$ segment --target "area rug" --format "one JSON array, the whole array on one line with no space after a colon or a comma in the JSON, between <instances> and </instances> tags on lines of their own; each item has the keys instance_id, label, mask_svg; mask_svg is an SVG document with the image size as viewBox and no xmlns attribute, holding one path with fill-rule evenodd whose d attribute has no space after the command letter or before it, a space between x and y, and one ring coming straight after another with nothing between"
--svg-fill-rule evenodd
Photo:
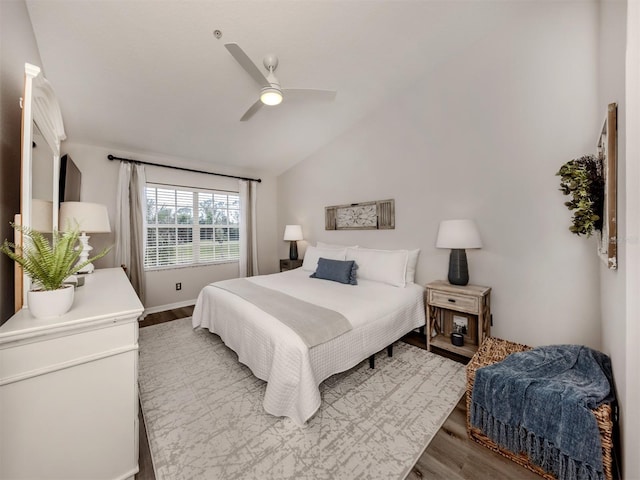
<instances>
[{"instance_id":1,"label":"area rug","mask_svg":"<svg viewBox=\"0 0 640 480\"><path fill-rule=\"evenodd\" d=\"M141 402L157 480L204 479L290 479L303 480L404 479L462 396L465 388L464 365L402 342L396 342L391 359L384 351L376 355L375 369L370 369L367 360L347 372L332 376L321 384L322 406L302 429L290 420L272 416L263 411L262 404L266 383L254 377L249 368L239 363L236 354L224 345L218 336L202 329L192 330L190 317L140 329L139 381Z\"/></svg>"}]
</instances>

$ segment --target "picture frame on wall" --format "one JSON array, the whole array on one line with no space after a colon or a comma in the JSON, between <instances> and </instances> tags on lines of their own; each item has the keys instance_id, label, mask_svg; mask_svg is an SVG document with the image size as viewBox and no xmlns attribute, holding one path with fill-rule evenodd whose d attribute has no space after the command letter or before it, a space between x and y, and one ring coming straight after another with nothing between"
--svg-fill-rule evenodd
<instances>
[{"instance_id":1,"label":"picture frame on wall","mask_svg":"<svg viewBox=\"0 0 640 480\"><path fill-rule=\"evenodd\" d=\"M602 174L604 178L604 200L602 229L598 237L598 254L609 269L617 269L617 103L610 103L607 109L607 114L598 140L597 149L598 156L602 163Z\"/></svg>"},{"instance_id":2,"label":"picture frame on wall","mask_svg":"<svg viewBox=\"0 0 640 480\"><path fill-rule=\"evenodd\" d=\"M325 230L368 230L395 229L395 203L393 199L355 203L344 205L325 206Z\"/></svg>"}]
</instances>

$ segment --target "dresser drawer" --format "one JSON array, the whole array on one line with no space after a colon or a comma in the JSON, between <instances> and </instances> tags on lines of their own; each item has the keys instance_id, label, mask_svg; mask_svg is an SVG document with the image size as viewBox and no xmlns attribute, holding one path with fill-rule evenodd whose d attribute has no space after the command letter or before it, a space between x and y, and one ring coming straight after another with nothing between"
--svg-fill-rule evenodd
<instances>
[{"instance_id":1,"label":"dresser drawer","mask_svg":"<svg viewBox=\"0 0 640 480\"><path fill-rule=\"evenodd\" d=\"M454 293L438 291L430 289L428 303L432 305L444 308L454 308L457 310L477 314L479 310L479 302L477 297Z\"/></svg>"},{"instance_id":2,"label":"dresser drawer","mask_svg":"<svg viewBox=\"0 0 640 480\"><path fill-rule=\"evenodd\" d=\"M138 350L137 340L138 326L135 317L122 323L115 323L117 319L112 319L112 323L84 331L78 330L57 335L51 335L12 344L3 345L0 349L0 385L73 366L87 363L102 358L132 350Z\"/></svg>"}]
</instances>

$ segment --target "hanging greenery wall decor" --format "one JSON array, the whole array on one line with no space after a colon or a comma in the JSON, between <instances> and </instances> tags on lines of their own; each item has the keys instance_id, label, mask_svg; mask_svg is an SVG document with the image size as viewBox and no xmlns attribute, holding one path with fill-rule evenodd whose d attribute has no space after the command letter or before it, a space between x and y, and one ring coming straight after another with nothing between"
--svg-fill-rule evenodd
<instances>
[{"instance_id":1,"label":"hanging greenery wall decor","mask_svg":"<svg viewBox=\"0 0 640 480\"><path fill-rule=\"evenodd\" d=\"M595 229L602 232L604 200L604 180L602 172L602 160L594 155L585 155L579 158L571 160L564 164L556 174L561 177L560 188L564 195L571 195L571 200L564 203L573 214L573 220L569 230L578 235L584 234L589 238Z\"/></svg>"}]
</instances>

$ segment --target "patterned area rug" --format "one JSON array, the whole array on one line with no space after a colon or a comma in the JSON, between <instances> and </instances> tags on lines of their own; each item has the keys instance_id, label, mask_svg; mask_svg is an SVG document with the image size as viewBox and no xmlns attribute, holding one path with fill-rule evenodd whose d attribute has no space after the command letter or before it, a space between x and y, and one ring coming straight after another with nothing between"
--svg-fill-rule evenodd
<instances>
[{"instance_id":1,"label":"patterned area rug","mask_svg":"<svg viewBox=\"0 0 640 480\"><path fill-rule=\"evenodd\" d=\"M302 429L289 420L269 415L261 408L266 383L255 378L249 369L238 362L236 354L225 346L217 336L201 329L192 330L190 317L140 329L139 381L141 401L157 480L202 479L294 479L298 480L339 479L401 479L406 477L417 460L462 396L465 388L464 365L401 342L395 343L392 359L383 351L376 355L376 369L370 369L367 360L347 372L332 376L321 384L322 406Z\"/></svg>"}]
</instances>

